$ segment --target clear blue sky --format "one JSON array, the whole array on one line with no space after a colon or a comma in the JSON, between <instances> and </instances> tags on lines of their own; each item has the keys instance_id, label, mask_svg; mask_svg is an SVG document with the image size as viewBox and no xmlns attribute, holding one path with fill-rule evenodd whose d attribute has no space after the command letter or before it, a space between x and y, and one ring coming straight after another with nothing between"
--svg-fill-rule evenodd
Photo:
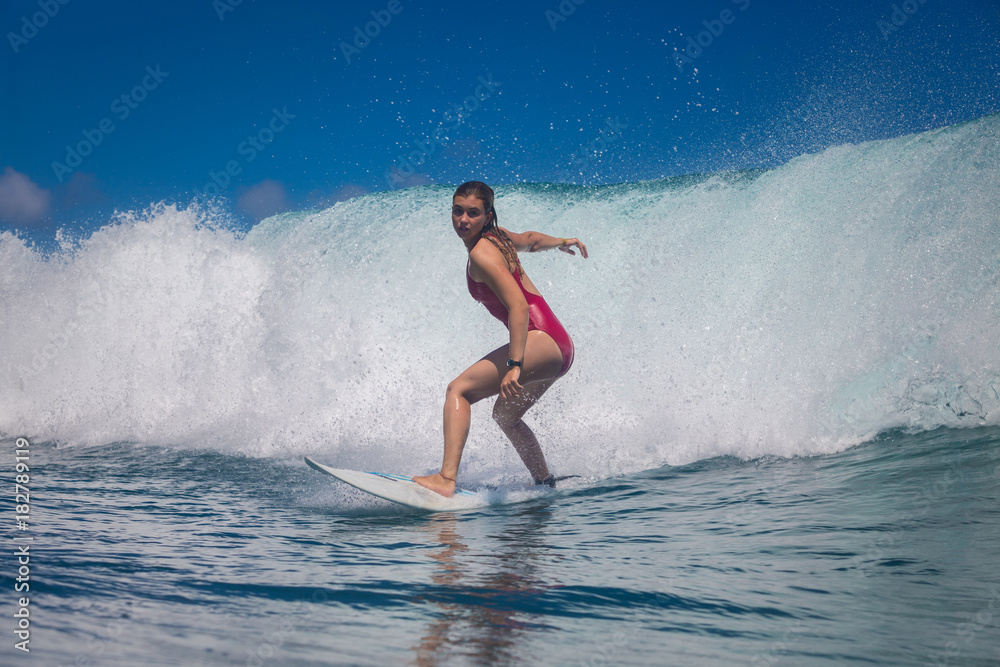
<instances>
[{"instance_id":1,"label":"clear blue sky","mask_svg":"<svg viewBox=\"0 0 1000 667\"><path fill-rule=\"evenodd\" d=\"M114 210L142 208L157 200L185 204L198 194L216 194L212 174L228 207L244 226L272 212L325 205L348 196L424 183L457 183L474 177L492 183L561 181L587 184L645 180L687 173L774 165L830 145L896 136L986 115L1000 111L1000 4L996 0L854 1L814 4L756 0L614 3L603 0L475 3L446 1L282 2L259 0L178 0L170 2L86 2L79 0L7 0L0 11L0 231L15 229L24 237L50 240L59 226L79 234L107 221Z\"/></svg>"}]
</instances>

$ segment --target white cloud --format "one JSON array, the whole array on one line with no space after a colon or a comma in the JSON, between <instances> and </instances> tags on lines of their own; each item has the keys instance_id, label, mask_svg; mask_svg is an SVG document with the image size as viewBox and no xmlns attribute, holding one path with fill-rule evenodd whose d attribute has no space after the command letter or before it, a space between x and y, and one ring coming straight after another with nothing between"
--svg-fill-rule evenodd
<instances>
[{"instance_id":1,"label":"white cloud","mask_svg":"<svg viewBox=\"0 0 1000 667\"><path fill-rule=\"evenodd\" d=\"M242 191L237 200L237 206L242 210L258 220L289 210L288 194L286 188L278 181L271 179L266 179Z\"/></svg>"},{"instance_id":2,"label":"white cloud","mask_svg":"<svg viewBox=\"0 0 1000 667\"><path fill-rule=\"evenodd\" d=\"M50 209L51 191L39 187L26 176L16 171L11 167L7 167L0 177L0 219L10 223L19 224L39 224Z\"/></svg>"}]
</instances>

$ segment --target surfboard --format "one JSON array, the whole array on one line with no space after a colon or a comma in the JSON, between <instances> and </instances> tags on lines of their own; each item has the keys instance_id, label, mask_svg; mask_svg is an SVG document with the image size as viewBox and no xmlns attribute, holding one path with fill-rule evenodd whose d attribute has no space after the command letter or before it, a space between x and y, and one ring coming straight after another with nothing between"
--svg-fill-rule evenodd
<instances>
[{"instance_id":1,"label":"surfboard","mask_svg":"<svg viewBox=\"0 0 1000 667\"><path fill-rule=\"evenodd\" d=\"M442 496L414 482L411 477L381 472L367 472L334 468L305 457L306 464L316 470L332 476L360 490L380 498L403 505L427 511L454 511L475 509L495 505L523 502L543 496L556 491L548 486L518 486L511 488L486 488L473 490L457 488L453 497ZM556 477L557 482L576 476Z\"/></svg>"},{"instance_id":2,"label":"surfboard","mask_svg":"<svg viewBox=\"0 0 1000 667\"><path fill-rule=\"evenodd\" d=\"M334 477L358 489L383 499L411 507L429 511L448 511L473 509L487 506L491 504L488 494L459 488L452 497L445 497L418 484L410 477L380 472L366 472L335 468L323 465L305 456L305 461L310 467Z\"/></svg>"}]
</instances>

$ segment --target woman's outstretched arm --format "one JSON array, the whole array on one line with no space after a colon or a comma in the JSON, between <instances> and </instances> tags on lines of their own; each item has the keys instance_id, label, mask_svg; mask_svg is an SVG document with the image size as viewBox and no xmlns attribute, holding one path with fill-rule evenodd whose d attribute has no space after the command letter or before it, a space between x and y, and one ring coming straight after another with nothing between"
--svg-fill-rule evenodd
<instances>
[{"instance_id":1,"label":"woman's outstretched arm","mask_svg":"<svg viewBox=\"0 0 1000 667\"><path fill-rule=\"evenodd\" d=\"M573 248L578 248L584 258L588 258L587 250L584 244L576 238L553 237L539 232L532 231L517 233L504 229L518 252L538 252L556 248L572 255L576 254Z\"/></svg>"}]
</instances>

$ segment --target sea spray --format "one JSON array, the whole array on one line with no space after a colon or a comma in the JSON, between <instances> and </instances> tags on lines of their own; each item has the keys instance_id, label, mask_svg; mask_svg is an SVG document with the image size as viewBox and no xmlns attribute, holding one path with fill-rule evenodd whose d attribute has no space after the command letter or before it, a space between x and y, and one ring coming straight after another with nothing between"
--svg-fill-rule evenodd
<instances>
[{"instance_id":1,"label":"sea spray","mask_svg":"<svg viewBox=\"0 0 1000 667\"><path fill-rule=\"evenodd\" d=\"M592 187L543 184L497 185L497 208L502 226L582 238L592 253L589 261L555 252L522 256L525 268L576 341L577 363L528 415L556 470L604 476L717 456L803 455L842 449L890 428L928 429L1000 422L1000 278L996 211L1000 208L1000 116L910 136L828 149L771 170L687 176L645 183ZM506 332L464 291L466 253L450 228L450 186L430 186L360 197L325 210L276 215L242 236L195 208L158 207L120 219L73 246L45 257L9 233L0 237L0 280L4 319L0 327L0 432L74 444L97 444L125 440L282 457L316 454L345 467L421 472L439 464L441 403L447 381L506 340ZM476 406L462 474L483 479L524 473L515 454L490 420L488 401Z\"/></svg>"}]
</instances>

